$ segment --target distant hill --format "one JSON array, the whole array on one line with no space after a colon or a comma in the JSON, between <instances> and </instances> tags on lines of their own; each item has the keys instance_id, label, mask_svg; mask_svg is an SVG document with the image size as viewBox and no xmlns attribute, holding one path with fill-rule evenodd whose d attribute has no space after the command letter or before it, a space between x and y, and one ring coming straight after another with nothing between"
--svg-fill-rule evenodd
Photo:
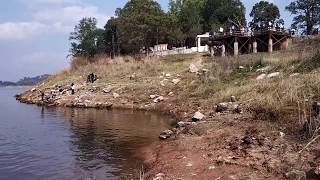
<instances>
[{"instance_id":1,"label":"distant hill","mask_svg":"<svg viewBox=\"0 0 320 180\"><path fill-rule=\"evenodd\" d=\"M16 82L4 81L0 81L0 87L7 86L28 86L35 85L44 81L50 77L51 76L47 74L43 74L45 75L42 75L34 77L25 77Z\"/></svg>"}]
</instances>

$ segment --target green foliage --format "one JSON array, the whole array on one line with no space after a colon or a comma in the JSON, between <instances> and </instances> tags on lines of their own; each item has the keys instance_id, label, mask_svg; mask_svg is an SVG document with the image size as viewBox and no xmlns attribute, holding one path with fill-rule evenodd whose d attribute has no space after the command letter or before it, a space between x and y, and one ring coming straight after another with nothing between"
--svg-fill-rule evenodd
<instances>
[{"instance_id":1,"label":"green foliage","mask_svg":"<svg viewBox=\"0 0 320 180\"><path fill-rule=\"evenodd\" d=\"M165 14L161 9L160 5L156 2L152 0L131 0L120 10L118 10L119 17L118 18L119 37L119 41L125 53L139 52L143 46L144 47L147 48L163 40L163 35L165 32L163 26L166 20Z\"/></svg>"},{"instance_id":2,"label":"green foliage","mask_svg":"<svg viewBox=\"0 0 320 180\"><path fill-rule=\"evenodd\" d=\"M80 20L79 24L75 26L74 31L75 32L71 32L69 39L71 41L71 45L70 52L72 56L83 56L91 58L96 54L102 52L104 48L105 41L104 40L104 32L103 30L99 30L96 26L97 22L95 18L82 18L84 19Z\"/></svg>"},{"instance_id":3,"label":"green foliage","mask_svg":"<svg viewBox=\"0 0 320 180\"><path fill-rule=\"evenodd\" d=\"M267 25L269 21L273 23L277 21L275 20L279 20L280 16L280 12L278 7L272 3L270 3L266 1L260 1L259 3L255 4L250 14L250 15L253 19L251 23L250 21L250 27L257 29L258 25Z\"/></svg>"},{"instance_id":4,"label":"green foliage","mask_svg":"<svg viewBox=\"0 0 320 180\"><path fill-rule=\"evenodd\" d=\"M214 30L212 31L217 31L219 27L223 27L227 29L232 25L236 26L239 29L243 27L245 27L246 23L245 14L245 8L243 4L240 0L205 0L202 12L204 30L207 31Z\"/></svg>"},{"instance_id":5,"label":"green foliage","mask_svg":"<svg viewBox=\"0 0 320 180\"><path fill-rule=\"evenodd\" d=\"M286 10L290 11L293 15L296 15L293 20L292 28L298 28L302 29L305 34L310 35L312 34L314 26L319 23L320 17L320 0L294 0L296 1L290 3L286 8Z\"/></svg>"}]
</instances>

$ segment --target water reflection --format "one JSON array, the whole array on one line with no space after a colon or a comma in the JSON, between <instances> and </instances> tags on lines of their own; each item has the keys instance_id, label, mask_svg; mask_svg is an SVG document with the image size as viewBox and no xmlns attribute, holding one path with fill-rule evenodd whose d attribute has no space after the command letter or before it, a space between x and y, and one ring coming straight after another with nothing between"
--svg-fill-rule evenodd
<instances>
[{"instance_id":1,"label":"water reflection","mask_svg":"<svg viewBox=\"0 0 320 180\"><path fill-rule=\"evenodd\" d=\"M17 103L10 95L16 93L17 89L13 91L0 89L0 99L7 103L6 105L0 104L0 113L2 116L0 119L0 179L83 179L86 177L94 177L97 179L119 179L119 177L132 177L141 165L140 160L133 157L131 153L140 147L153 142L157 140L158 134L163 130L169 128L169 118L156 114L144 112L124 111L112 111L89 109L53 108L49 108L26 105Z\"/></svg>"}]
</instances>

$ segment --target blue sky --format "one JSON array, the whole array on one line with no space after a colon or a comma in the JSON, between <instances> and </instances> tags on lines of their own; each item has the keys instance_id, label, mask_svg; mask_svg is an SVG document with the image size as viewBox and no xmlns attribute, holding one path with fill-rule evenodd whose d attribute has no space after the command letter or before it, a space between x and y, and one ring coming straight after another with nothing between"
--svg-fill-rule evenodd
<instances>
[{"instance_id":1,"label":"blue sky","mask_svg":"<svg viewBox=\"0 0 320 180\"><path fill-rule=\"evenodd\" d=\"M105 24L109 17L113 15L116 8L122 7L128 0L13 0L7 1L0 1L0 63L0 80L6 80L15 81L25 76L34 76L47 73L52 74L64 69L68 67L69 61L66 57L68 54L69 45L68 38L69 34L80 19L85 16L96 17L101 28ZM289 13L284 10L285 6L289 4L292 0L268 0L279 6L282 16L286 22L286 26L290 25L292 18ZM252 6L260 0L241 0L245 4L247 11L247 15L251 10ZM168 0L158 0L164 10L168 10Z\"/></svg>"}]
</instances>

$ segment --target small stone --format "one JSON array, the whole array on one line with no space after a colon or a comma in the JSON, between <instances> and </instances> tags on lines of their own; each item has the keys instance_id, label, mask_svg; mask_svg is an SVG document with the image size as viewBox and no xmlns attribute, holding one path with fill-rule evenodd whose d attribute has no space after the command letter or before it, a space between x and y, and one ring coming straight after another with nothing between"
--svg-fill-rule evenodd
<instances>
[{"instance_id":1,"label":"small stone","mask_svg":"<svg viewBox=\"0 0 320 180\"><path fill-rule=\"evenodd\" d=\"M189 163L185 166L190 167L194 166L191 164L193 163Z\"/></svg>"},{"instance_id":2,"label":"small stone","mask_svg":"<svg viewBox=\"0 0 320 180\"><path fill-rule=\"evenodd\" d=\"M164 97L162 96L160 96L153 100L154 102L155 103L156 103L160 102L164 100Z\"/></svg>"},{"instance_id":3,"label":"small stone","mask_svg":"<svg viewBox=\"0 0 320 180\"><path fill-rule=\"evenodd\" d=\"M240 68L241 70L246 68L243 66L239 66L239 70Z\"/></svg>"},{"instance_id":4,"label":"small stone","mask_svg":"<svg viewBox=\"0 0 320 180\"><path fill-rule=\"evenodd\" d=\"M216 168L217 167L213 166L209 166L209 168L207 169L212 170Z\"/></svg>"},{"instance_id":5,"label":"small stone","mask_svg":"<svg viewBox=\"0 0 320 180\"><path fill-rule=\"evenodd\" d=\"M106 93L110 93L112 91L113 87L109 85L110 86L108 86L105 88L103 88L103 92Z\"/></svg>"},{"instance_id":6,"label":"small stone","mask_svg":"<svg viewBox=\"0 0 320 180\"><path fill-rule=\"evenodd\" d=\"M175 93L172 92L168 93L168 96L172 96L171 97L175 95L173 94Z\"/></svg>"},{"instance_id":7,"label":"small stone","mask_svg":"<svg viewBox=\"0 0 320 180\"><path fill-rule=\"evenodd\" d=\"M193 121L200 121L205 117L201 112L197 111L192 118Z\"/></svg>"},{"instance_id":8,"label":"small stone","mask_svg":"<svg viewBox=\"0 0 320 180\"><path fill-rule=\"evenodd\" d=\"M165 85L164 81L160 81L160 85L164 87Z\"/></svg>"},{"instance_id":9,"label":"small stone","mask_svg":"<svg viewBox=\"0 0 320 180\"><path fill-rule=\"evenodd\" d=\"M257 80L261 80L265 79L267 75L264 73L260 75L255 79Z\"/></svg>"},{"instance_id":10,"label":"small stone","mask_svg":"<svg viewBox=\"0 0 320 180\"><path fill-rule=\"evenodd\" d=\"M210 71L207 69L202 69L203 74L204 73L208 73Z\"/></svg>"},{"instance_id":11,"label":"small stone","mask_svg":"<svg viewBox=\"0 0 320 180\"><path fill-rule=\"evenodd\" d=\"M167 77L171 77L171 74L167 73L169 74L164 75Z\"/></svg>"},{"instance_id":12,"label":"small stone","mask_svg":"<svg viewBox=\"0 0 320 180\"><path fill-rule=\"evenodd\" d=\"M301 74L299 73L294 73L289 76L292 77L299 76Z\"/></svg>"},{"instance_id":13,"label":"small stone","mask_svg":"<svg viewBox=\"0 0 320 180\"><path fill-rule=\"evenodd\" d=\"M236 102L237 101L235 96L231 96L230 100L231 98L231 102Z\"/></svg>"},{"instance_id":14,"label":"small stone","mask_svg":"<svg viewBox=\"0 0 320 180\"><path fill-rule=\"evenodd\" d=\"M119 98L121 96L117 93L113 93L113 97L115 98Z\"/></svg>"},{"instance_id":15,"label":"small stone","mask_svg":"<svg viewBox=\"0 0 320 180\"><path fill-rule=\"evenodd\" d=\"M285 137L285 133L281 132L279 133L281 138Z\"/></svg>"},{"instance_id":16,"label":"small stone","mask_svg":"<svg viewBox=\"0 0 320 180\"><path fill-rule=\"evenodd\" d=\"M168 139L172 134L173 136L173 131L169 130L164 130L166 131L161 132L159 136L159 139L164 140Z\"/></svg>"},{"instance_id":17,"label":"small stone","mask_svg":"<svg viewBox=\"0 0 320 180\"><path fill-rule=\"evenodd\" d=\"M216 112L223 112L228 110L228 104L226 103L220 103L218 104L217 105Z\"/></svg>"},{"instance_id":18,"label":"small stone","mask_svg":"<svg viewBox=\"0 0 320 180\"><path fill-rule=\"evenodd\" d=\"M190 64L189 68L189 72L194 73L198 73L199 70L197 66L193 64Z\"/></svg>"},{"instance_id":19,"label":"small stone","mask_svg":"<svg viewBox=\"0 0 320 180\"><path fill-rule=\"evenodd\" d=\"M176 85L182 80L178 79L173 79L172 82L175 86Z\"/></svg>"},{"instance_id":20,"label":"small stone","mask_svg":"<svg viewBox=\"0 0 320 180\"><path fill-rule=\"evenodd\" d=\"M32 88L31 91L31 92L35 92L37 89L36 88Z\"/></svg>"},{"instance_id":21,"label":"small stone","mask_svg":"<svg viewBox=\"0 0 320 180\"><path fill-rule=\"evenodd\" d=\"M261 68L256 70L256 72L260 72L264 73L270 70L271 70L272 67L271 66L267 66L263 68Z\"/></svg>"},{"instance_id":22,"label":"small stone","mask_svg":"<svg viewBox=\"0 0 320 180\"><path fill-rule=\"evenodd\" d=\"M153 99L157 97L157 95L150 95L150 99Z\"/></svg>"},{"instance_id":23,"label":"small stone","mask_svg":"<svg viewBox=\"0 0 320 180\"><path fill-rule=\"evenodd\" d=\"M280 76L280 72L273 72L275 73L268 74L267 77L267 78L271 79L269 78L274 78Z\"/></svg>"}]
</instances>

